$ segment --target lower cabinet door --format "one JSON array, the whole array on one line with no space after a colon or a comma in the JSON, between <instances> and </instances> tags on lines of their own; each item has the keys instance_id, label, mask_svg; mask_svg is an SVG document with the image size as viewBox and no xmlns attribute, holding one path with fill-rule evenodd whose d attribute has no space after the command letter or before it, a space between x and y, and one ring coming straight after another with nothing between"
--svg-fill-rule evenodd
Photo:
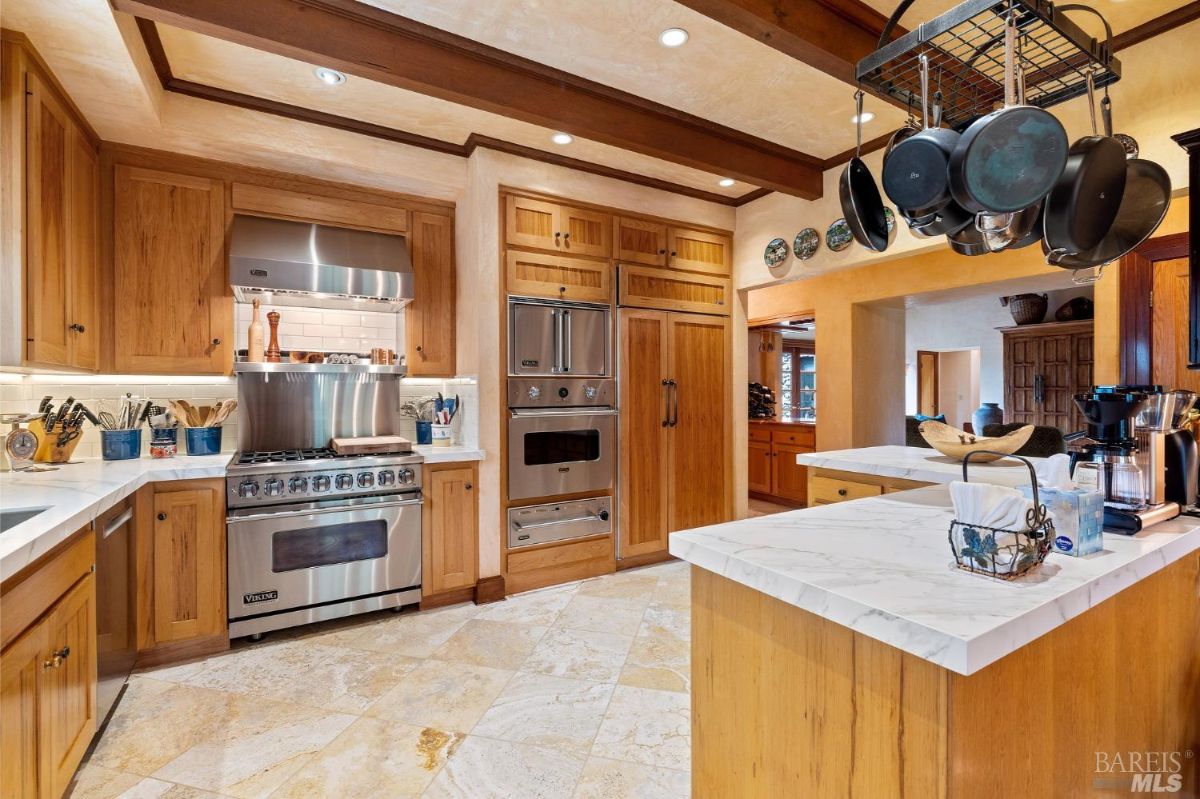
<instances>
[{"instance_id":1,"label":"lower cabinet door","mask_svg":"<svg viewBox=\"0 0 1200 799\"><path fill-rule=\"evenodd\" d=\"M450 468L427 467L426 471L423 557L422 594L426 596L473 585L477 582L478 568L478 545L477 522L478 514L477 469L472 466L455 465Z\"/></svg>"},{"instance_id":2,"label":"lower cabinet door","mask_svg":"<svg viewBox=\"0 0 1200 799\"><path fill-rule=\"evenodd\" d=\"M798 454L811 452L813 448L806 446L797 446L775 443L773 447L772 467L773 471L773 494L780 497L802 503L807 503L807 492L808 468L797 464L796 459Z\"/></svg>"},{"instance_id":3,"label":"lower cabinet door","mask_svg":"<svg viewBox=\"0 0 1200 799\"><path fill-rule=\"evenodd\" d=\"M189 482L179 484L179 490L156 490L153 499L153 585L152 608L153 633L155 645L216 635L226 630L224 489L223 480Z\"/></svg>"},{"instance_id":4,"label":"lower cabinet door","mask_svg":"<svg viewBox=\"0 0 1200 799\"><path fill-rule=\"evenodd\" d=\"M755 492L770 495L772 487L772 451L769 443L751 441L748 445L748 459L747 463L748 475L748 490Z\"/></svg>"},{"instance_id":5,"label":"lower cabinet door","mask_svg":"<svg viewBox=\"0 0 1200 799\"><path fill-rule=\"evenodd\" d=\"M620 309L621 375L619 405L620 457L618 557L622 559L665 551L667 547L670 496L669 445L670 392L667 383L669 360L669 315L664 312Z\"/></svg>"},{"instance_id":6,"label":"lower cabinet door","mask_svg":"<svg viewBox=\"0 0 1200 799\"><path fill-rule=\"evenodd\" d=\"M42 621L29 629L0 654L0 795L5 799L40 799L49 789L42 789L48 782L39 740L41 704L39 700L39 689L47 647L49 622Z\"/></svg>"},{"instance_id":7,"label":"lower cabinet door","mask_svg":"<svg viewBox=\"0 0 1200 799\"><path fill-rule=\"evenodd\" d=\"M50 797L59 797L64 794L97 729L96 703L97 662L95 649L96 633L96 592L94 575L89 573L72 588L52 609L47 626L48 646L43 671L44 681L40 696L42 707L42 725L41 736L47 761Z\"/></svg>"}]
</instances>

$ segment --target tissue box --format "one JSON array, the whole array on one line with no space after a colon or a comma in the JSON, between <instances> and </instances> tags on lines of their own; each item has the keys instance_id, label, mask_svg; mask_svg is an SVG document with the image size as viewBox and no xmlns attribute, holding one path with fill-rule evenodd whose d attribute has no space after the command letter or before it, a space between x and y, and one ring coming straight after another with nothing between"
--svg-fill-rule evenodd
<instances>
[{"instance_id":1,"label":"tissue box","mask_svg":"<svg viewBox=\"0 0 1200 799\"><path fill-rule=\"evenodd\" d=\"M1074 556L1081 556L1101 551L1103 547L1102 533L1103 523L1103 493L1079 488L1068 491L1039 488L1039 499L1046 507L1054 526L1054 538L1051 551ZM1023 485L1020 489L1026 497L1032 497L1032 487Z\"/></svg>"}]
</instances>

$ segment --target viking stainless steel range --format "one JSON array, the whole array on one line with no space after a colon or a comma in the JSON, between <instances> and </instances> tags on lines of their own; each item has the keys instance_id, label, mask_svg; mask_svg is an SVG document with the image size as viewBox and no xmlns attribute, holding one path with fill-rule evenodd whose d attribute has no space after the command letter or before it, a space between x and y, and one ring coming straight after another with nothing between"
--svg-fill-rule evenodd
<instances>
[{"instance_id":1,"label":"viking stainless steel range","mask_svg":"<svg viewBox=\"0 0 1200 799\"><path fill-rule=\"evenodd\" d=\"M420 602L421 582L422 456L410 453L340 456L327 446L333 438L397 434L398 384L402 372L389 367L237 363L240 420L239 449L227 470L228 612L230 635L237 638L301 624Z\"/></svg>"}]
</instances>

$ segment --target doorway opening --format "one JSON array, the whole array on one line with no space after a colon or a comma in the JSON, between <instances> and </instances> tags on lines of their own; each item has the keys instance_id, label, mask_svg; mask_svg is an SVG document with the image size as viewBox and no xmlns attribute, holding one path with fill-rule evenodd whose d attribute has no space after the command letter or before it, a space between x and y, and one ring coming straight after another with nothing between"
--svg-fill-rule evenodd
<instances>
[{"instance_id":1,"label":"doorway opening","mask_svg":"<svg viewBox=\"0 0 1200 799\"><path fill-rule=\"evenodd\" d=\"M947 424L971 432L971 416L980 403L981 347L964 348L941 350L917 350L916 355L916 406L913 413L922 417L943 418Z\"/></svg>"}]
</instances>

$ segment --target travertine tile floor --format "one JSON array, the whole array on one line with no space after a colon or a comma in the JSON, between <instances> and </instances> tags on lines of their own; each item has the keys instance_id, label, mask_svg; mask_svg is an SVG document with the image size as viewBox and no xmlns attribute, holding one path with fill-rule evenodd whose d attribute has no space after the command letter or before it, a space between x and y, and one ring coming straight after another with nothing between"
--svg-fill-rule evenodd
<instances>
[{"instance_id":1,"label":"travertine tile floor","mask_svg":"<svg viewBox=\"0 0 1200 799\"><path fill-rule=\"evenodd\" d=\"M690 739L689 673L689 575L686 563L673 562L514 596L500 603L400 614L388 612L274 634L258 644L241 644L218 657L136 673L110 724L78 776L72 799L147 799L369 797L568 798L685 797L689 795Z\"/></svg>"}]
</instances>

